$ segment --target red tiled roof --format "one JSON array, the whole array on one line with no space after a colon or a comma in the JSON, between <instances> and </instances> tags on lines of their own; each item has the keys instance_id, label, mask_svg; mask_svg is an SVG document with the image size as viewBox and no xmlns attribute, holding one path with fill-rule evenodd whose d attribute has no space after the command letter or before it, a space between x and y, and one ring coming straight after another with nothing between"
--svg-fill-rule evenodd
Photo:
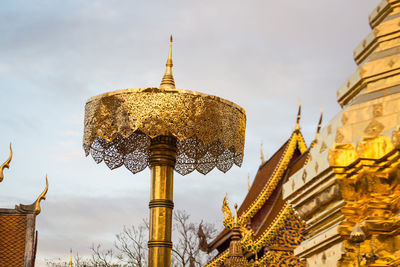
<instances>
[{"instance_id":1,"label":"red tiled roof","mask_svg":"<svg viewBox=\"0 0 400 267\"><path fill-rule=\"evenodd\" d=\"M26 215L12 215L9 214L5 215L0 215L0 267L24 267L25 245L26 232L27 220Z\"/></svg>"}]
</instances>

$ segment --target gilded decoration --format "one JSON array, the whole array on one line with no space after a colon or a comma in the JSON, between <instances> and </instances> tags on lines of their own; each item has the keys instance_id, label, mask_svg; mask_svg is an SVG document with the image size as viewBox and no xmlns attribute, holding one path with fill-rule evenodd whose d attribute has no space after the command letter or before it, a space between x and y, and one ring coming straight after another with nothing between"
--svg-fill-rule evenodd
<instances>
[{"instance_id":1,"label":"gilded decoration","mask_svg":"<svg viewBox=\"0 0 400 267\"><path fill-rule=\"evenodd\" d=\"M10 165L12 158L13 155L11 143L10 146L10 153L9 157L0 167L0 181L1 183L4 178L4 176L3 172L6 167L7 169L11 166Z\"/></svg>"},{"instance_id":2,"label":"gilded decoration","mask_svg":"<svg viewBox=\"0 0 400 267\"><path fill-rule=\"evenodd\" d=\"M326 152L327 146L325 142L322 142L320 149L320 151L318 152L323 153L325 150Z\"/></svg>"},{"instance_id":3,"label":"gilded decoration","mask_svg":"<svg viewBox=\"0 0 400 267\"><path fill-rule=\"evenodd\" d=\"M91 98L86 102L85 113L83 145L86 155L91 154L97 163L104 162L111 170L123 165L134 174L149 166L151 179L149 206L150 210L148 252L148 265L152 267L161 266L169 267L171 265L172 239L173 179L174 170L183 176L195 170L205 175L215 167L224 172L228 171L234 164L241 166L243 158L246 116L244 110L233 103L218 97L187 90L175 89L175 83L172 73L172 37L171 35L166 70L159 88L145 88L121 90L102 94Z\"/></svg>"},{"instance_id":4,"label":"gilded decoration","mask_svg":"<svg viewBox=\"0 0 400 267\"><path fill-rule=\"evenodd\" d=\"M240 231L242 236L241 243L242 249L253 254L259 252L262 248L267 247L269 251L258 261L262 265L273 264L277 262L288 264L297 263L292 266L303 266L299 259L294 256L293 253L288 251L282 254L282 249L292 249L298 246L304 239L303 235L299 235L299 233L303 232L305 228L305 224L295 213L291 206L287 202L267 229L261 234L259 238L255 239L255 235L253 231L243 226L240 226ZM208 267L215 267L220 266L228 259L228 250L226 250L205 266ZM268 265L271 266L280 266L278 265ZM232 229L232 227L227 229Z\"/></svg>"},{"instance_id":5,"label":"gilded decoration","mask_svg":"<svg viewBox=\"0 0 400 267\"><path fill-rule=\"evenodd\" d=\"M397 213L400 208L400 174L399 168L400 162L400 153L397 146L393 141L397 139L398 131L394 131L392 137L382 136L371 138L364 138L355 145L337 146L330 152L330 162L339 183L342 196L347 205L341 209L346 219L339 225L339 233L345 238L345 250L339 266L352 266L357 259L362 266L395 266L400 260L400 246L398 242L400 238L400 218ZM366 233L362 240L355 240L356 236L361 236L361 232Z\"/></svg>"},{"instance_id":6,"label":"gilded decoration","mask_svg":"<svg viewBox=\"0 0 400 267\"><path fill-rule=\"evenodd\" d=\"M239 218L239 225L245 225L249 219L253 217L260 208L264 205L265 201L269 198L288 166L295 150L297 147L303 154L307 149L307 147L303 137L300 131L295 130L289 140L285 150L282 156L278 165L274 170L270 180L265 186L254 202L250 205L248 209L241 214Z\"/></svg>"},{"instance_id":7,"label":"gilded decoration","mask_svg":"<svg viewBox=\"0 0 400 267\"><path fill-rule=\"evenodd\" d=\"M373 112L373 117L379 117L383 115L383 104L381 103L377 104L374 104L373 107L372 114Z\"/></svg>"},{"instance_id":8,"label":"gilded decoration","mask_svg":"<svg viewBox=\"0 0 400 267\"><path fill-rule=\"evenodd\" d=\"M100 95L89 99L85 108L84 148L87 155L91 154L95 161L99 164L103 160L110 169L118 168L123 165L133 173L139 172L148 166L150 140L158 136L171 135L177 138L177 156L175 170L180 174L184 175L196 170L203 174L207 173L215 167L224 172L228 171L234 163L241 167L243 156L246 116L243 109L229 101L213 96L186 90L172 89L146 88L142 89L126 89Z\"/></svg>"},{"instance_id":9,"label":"gilded decoration","mask_svg":"<svg viewBox=\"0 0 400 267\"><path fill-rule=\"evenodd\" d=\"M363 132L369 136L373 136L373 137L377 136L383 131L384 127L384 125L378 121L374 119L368 124L368 125Z\"/></svg>"},{"instance_id":10,"label":"gilded decoration","mask_svg":"<svg viewBox=\"0 0 400 267\"><path fill-rule=\"evenodd\" d=\"M341 131L341 129L337 129L336 133L335 142L338 143L342 143L343 139L344 141L344 136Z\"/></svg>"},{"instance_id":11,"label":"gilded decoration","mask_svg":"<svg viewBox=\"0 0 400 267\"><path fill-rule=\"evenodd\" d=\"M299 108L295 129L285 145L284 150L271 175L269 180L257 197L241 215L236 223L228 204L227 196L224 197L222 204L222 211L224 214L224 225L227 229L232 230L236 224L239 227L242 238L240 239L242 249L248 253L256 255L263 250L268 249L268 257L264 257L258 262L262 266L277 262L291 263L296 262L296 266L304 266L300 262L298 258L294 256L293 252L281 253L281 249L292 250L301 243L304 238L300 233L304 230L305 225L298 217L290 205L286 202L265 231L257 234L248 225L249 219L253 217L260 209L270 197L289 165L295 151L297 149L303 154L308 150L300 130L299 122L301 115L301 106ZM219 266L226 265L229 253L225 251L212 260L207 266ZM316 140L320 132L322 120L322 112L319 122L314 140L312 144L316 145Z\"/></svg>"},{"instance_id":12,"label":"gilded decoration","mask_svg":"<svg viewBox=\"0 0 400 267\"><path fill-rule=\"evenodd\" d=\"M48 183L47 174L46 177L46 186L42 193L40 194L35 202L35 214L38 215L41 211L40 203L41 201L46 199L46 195L48 191Z\"/></svg>"}]
</instances>

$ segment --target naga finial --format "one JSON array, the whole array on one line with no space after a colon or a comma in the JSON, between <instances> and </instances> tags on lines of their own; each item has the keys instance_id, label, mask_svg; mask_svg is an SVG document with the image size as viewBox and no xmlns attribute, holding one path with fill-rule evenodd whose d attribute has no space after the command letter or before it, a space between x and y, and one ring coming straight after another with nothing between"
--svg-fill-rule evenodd
<instances>
[{"instance_id":1,"label":"naga finial","mask_svg":"<svg viewBox=\"0 0 400 267\"><path fill-rule=\"evenodd\" d=\"M300 126L301 112L301 101L300 98L298 102L299 102L298 106L299 105L297 117L296 122L295 131L299 131L300 130Z\"/></svg>"},{"instance_id":2,"label":"naga finial","mask_svg":"<svg viewBox=\"0 0 400 267\"><path fill-rule=\"evenodd\" d=\"M263 150L263 143L262 141L260 147L260 151L261 165L265 162L265 160Z\"/></svg>"},{"instance_id":3,"label":"naga finial","mask_svg":"<svg viewBox=\"0 0 400 267\"><path fill-rule=\"evenodd\" d=\"M320 116L315 137L311 145L311 147L314 147L317 143L317 139L320 133L321 127L323 116L323 110L321 106L320 111Z\"/></svg>"},{"instance_id":4,"label":"naga finial","mask_svg":"<svg viewBox=\"0 0 400 267\"><path fill-rule=\"evenodd\" d=\"M39 196L35 202L35 214L38 215L41 211L41 209L40 204L41 200L45 200L46 199L46 195L48 191L48 183L47 174L46 177L46 188L44 190Z\"/></svg>"},{"instance_id":5,"label":"naga finial","mask_svg":"<svg viewBox=\"0 0 400 267\"><path fill-rule=\"evenodd\" d=\"M233 222L232 213L229 207L229 205L227 201L227 192L223 200L222 211L224 215L224 226L228 229L232 229L233 225Z\"/></svg>"},{"instance_id":6,"label":"naga finial","mask_svg":"<svg viewBox=\"0 0 400 267\"><path fill-rule=\"evenodd\" d=\"M10 165L9 165L12 159L13 154L12 149L11 142L10 144L10 153L9 157L0 167L0 182L4 179L4 175L3 172L5 168L9 169Z\"/></svg>"},{"instance_id":7,"label":"naga finial","mask_svg":"<svg viewBox=\"0 0 400 267\"><path fill-rule=\"evenodd\" d=\"M166 70L160 85L160 89L162 90L169 89L174 89L175 87L174 76L173 78L172 69L173 65L172 58L172 48L173 38L171 34L170 39L170 45L167 62L166 65Z\"/></svg>"}]
</instances>

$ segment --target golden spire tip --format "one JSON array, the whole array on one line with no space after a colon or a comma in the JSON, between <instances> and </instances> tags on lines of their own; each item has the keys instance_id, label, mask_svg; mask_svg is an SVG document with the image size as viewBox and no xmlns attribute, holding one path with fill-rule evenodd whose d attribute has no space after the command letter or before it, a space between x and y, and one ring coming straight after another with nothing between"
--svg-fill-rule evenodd
<instances>
[{"instance_id":1,"label":"golden spire tip","mask_svg":"<svg viewBox=\"0 0 400 267\"><path fill-rule=\"evenodd\" d=\"M265 161L263 150L263 142L261 142L260 149L261 164L263 164Z\"/></svg>"},{"instance_id":2,"label":"golden spire tip","mask_svg":"<svg viewBox=\"0 0 400 267\"><path fill-rule=\"evenodd\" d=\"M234 225L237 226L238 224L238 214L237 210L238 206L236 202L234 206L235 207L234 220Z\"/></svg>"},{"instance_id":3,"label":"golden spire tip","mask_svg":"<svg viewBox=\"0 0 400 267\"><path fill-rule=\"evenodd\" d=\"M300 126L301 112L301 102L299 98L299 105L297 117L295 129L296 131L300 130Z\"/></svg>"},{"instance_id":4,"label":"golden spire tip","mask_svg":"<svg viewBox=\"0 0 400 267\"><path fill-rule=\"evenodd\" d=\"M163 91L166 89L174 89L175 87L174 76L173 78L172 69L173 65L172 58L172 46L173 38L171 34L170 39L170 45L167 62L166 65L166 70L160 85L160 89Z\"/></svg>"},{"instance_id":5,"label":"golden spire tip","mask_svg":"<svg viewBox=\"0 0 400 267\"><path fill-rule=\"evenodd\" d=\"M314 147L317 143L317 139L320 133L322 123L323 115L322 107L321 106L320 111L321 111L319 120L316 132L314 139L311 144L311 147Z\"/></svg>"}]
</instances>

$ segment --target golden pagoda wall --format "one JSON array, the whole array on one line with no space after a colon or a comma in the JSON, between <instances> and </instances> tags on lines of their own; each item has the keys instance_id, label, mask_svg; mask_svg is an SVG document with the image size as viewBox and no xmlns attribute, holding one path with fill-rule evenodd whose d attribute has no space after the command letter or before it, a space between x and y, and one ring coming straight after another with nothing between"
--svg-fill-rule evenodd
<instances>
[{"instance_id":1,"label":"golden pagoda wall","mask_svg":"<svg viewBox=\"0 0 400 267\"><path fill-rule=\"evenodd\" d=\"M354 58L358 66L355 72L337 92L337 99L343 109L327 126L323 128L315 146L310 151L311 161L288 180L284 187L284 196L307 224L307 238L295 251L295 255L303 258L309 266L357 266L357 244L350 241L350 233L357 222L366 235L366 240L360 244L361 266L398 266L400 262L400 227L400 173L399 169L400 127L400 0L383 0L370 16L371 32L354 51Z\"/></svg>"}]
</instances>

